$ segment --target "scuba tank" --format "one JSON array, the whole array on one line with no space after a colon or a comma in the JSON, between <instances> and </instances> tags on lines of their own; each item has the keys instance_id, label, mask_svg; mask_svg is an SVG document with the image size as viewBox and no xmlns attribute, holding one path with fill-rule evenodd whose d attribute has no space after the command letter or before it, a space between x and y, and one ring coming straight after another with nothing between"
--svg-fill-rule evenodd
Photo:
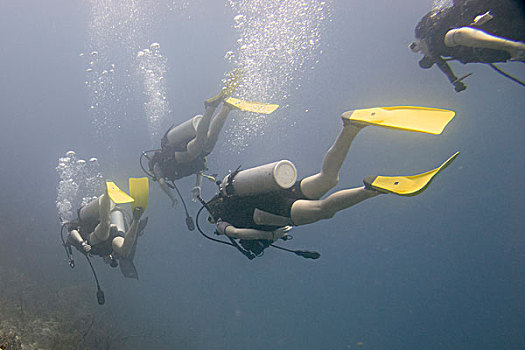
<instances>
[{"instance_id":1,"label":"scuba tank","mask_svg":"<svg viewBox=\"0 0 525 350\"><path fill-rule=\"evenodd\" d=\"M78 218L81 225L95 226L100 220L100 203L101 197L98 197L82 207L78 211ZM111 224L116 226L119 234L124 235L126 231L127 227L127 222L123 211L117 207L113 201L110 201L111 205L110 206L110 220Z\"/></svg>"},{"instance_id":2,"label":"scuba tank","mask_svg":"<svg viewBox=\"0 0 525 350\"><path fill-rule=\"evenodd\" d=\"M269 192L281 189L287 189L293 186L297 179L297 171L293 163L287 160L282 160L276 162L232 173L225 177L223 181L223 190L226 195L231 195L246 196Z\"/></svg>"},{"instance_id":3,"label":"scuba tank","mask_svg":"<svg viewBox=\"0 0 525 350\"><path fill-rule=\"evenodd\" d=\"M81 222L89 222L98 221L100 217L99 212L100 202L101 198L99 197L95 199L94 199L87 204L81 207L78 211L78 217Z\"/></svg>"},{"instance_id":4,"label":"scuba tank","mask_svg":"<svg viewBox=\"0 0 525 350\"><path fill-rule=\"evenodd\" d=\"M196 133L197 127L203 116L201 115L197 115L192 118L175 127L171 128L165 135L167 141L167 145L173 146L175 150L181 151L185 151L187 143L191 140L196 137Z\"/></svg>"},{"instance_id":5,"label":"scuba tank","mask_svg":"<svg viewBox=\"0 0 525 350\"><path fill-rule=\"evenodd\" d=\"M112 211L111 210L110 218L111 224L116 226L117 230L117 235L124 237L125 235L126 230L127 226L126 220L122 211L122 210L117 209Z\"/></svg>"}]
</instances>

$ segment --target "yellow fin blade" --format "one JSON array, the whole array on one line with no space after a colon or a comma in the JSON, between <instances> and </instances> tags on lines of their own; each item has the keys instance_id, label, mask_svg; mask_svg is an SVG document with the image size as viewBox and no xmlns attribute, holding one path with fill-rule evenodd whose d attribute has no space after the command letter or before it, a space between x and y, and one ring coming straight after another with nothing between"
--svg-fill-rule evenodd
<instances>
[{"instance_id":1,"label":"yellow fin blade","mask_svg":"<svg viewBox=\"0 0 525 350\"><path fill-rule=\"evenodd\" d=\"M404 106L396 106L392 107L380 107L365 109L361 109L345 112L342 117L358 123L372 125L433 134L441 134L448 123L453 119L455 112L448 110L424 107Z\"/></svg>"},{"instance_id":2,"label":"yellow fin blade","mask_svg":"<svg viewBox=\"0 0 525 350\"><path fill-rule=\"evenodd\" d=\"M134 199L125 193L113 182L106 182L107 191L109 196L111 199L115 204L119 204L130 203L134 201Z\"/></svg>"},{"instance_id":3,"label":"yellow fin blade","mask_svg":"<svg viewBox=\"0 0 525 350\"><path fill-rule=\"evenodd\" d=\"M258 102L245 101L235 98L230 97L225 100L225 103L234 107L240 110L250 112L264 114L270 114L276 110L280 106L277 104L262 103Z\"/></svg>"},{"instance_id":4,"label":"yellow fin blade","mask_svg":"<svg viewBox=\"0 0 525 350\"><path fill-rule=\"evenodd\" d=\"M129 183L130 195L136 200L131 204L132 212L135 207L141 207L144 211L147 205L149 193L149 182L147 177L143 177L141 178L129 178Z\"/></svg>"},{"instance_id":5,"label":"yellow fin blade","mask_svg":"<svg viewBox=\"0 0 525 350\"><path fill-rule=\"evenodd\" d=\"M424 191L436 175L452 163L452 162L460 153L456 152L439 167L427 172L421 174L406 176L376 176L371 185L375 189L403 196L414 196Z\"/></svg>"}]
</instances>

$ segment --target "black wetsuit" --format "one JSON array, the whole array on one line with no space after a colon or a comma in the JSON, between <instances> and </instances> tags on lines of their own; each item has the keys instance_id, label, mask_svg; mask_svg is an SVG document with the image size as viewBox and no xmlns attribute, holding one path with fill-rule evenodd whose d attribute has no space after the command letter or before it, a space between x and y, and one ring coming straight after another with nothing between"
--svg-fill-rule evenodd
<instances>
[{"instance_id":1,"label":"black wetsuit","mask_svg":"<svg viewBox=\"0 0 525 350\"><path fill-rule=\"evenodd\" d=\"M459 81L443 58L448 58L464 63L488 63L505 62L511 58L508 52L504 51L485 48L474 48L460 45L452 47L447 47L444 42L445 35L449 30L464 27L470 27L482 30L486 33L516 41L525 41L525 5L523 0L456 0L452 7L436 9L426 14L417 25L415 31L416 38L424 40L429 52L420 62L421 68L430 68L433 64L437 65L454 85L458 92L465 89L464 84ZM489 11L494 18L480 26L470 26L476 16L484 14Z\"/></svg>"},{"instance_id":2,"label":"black wetsuit","mask_svg":"<svg viewBox=\"0 0 525 350\"><path fill-rule=\"evenodd\" d=\"M525 41L525 6L522 0L464 0L455 2L453 7L434 10L425 15L417 25L415 31L416 38L425 40L432 57L450 57L464 63L478 62L482 63L505 62L511 57L506 51L482 48L474 48L463 46L447 47L444 42L445 35L449 30L462 27L470 27L480 29L490 34L516 41ZM495 17L481 26L470 26L475 17L489 11Z\"/></svg>"},{"instance_id":3,"label":"black wetsuit","mask_svg":"<svg viewBox=\"0 0 525 350\"><path fill-rule=\"evenodd\" d=\"M91 244L89 241L89 235L93 232L100 221L96 220L83 221L79 218L73 223L68 226L68 231L72 231L74 229L78 231L83 240L88 242L91 246L91 250L89 252L90 255L96 255L102 257L108 256L113 253L113 249L112 244L113 239L117 237L125 237L115 230L110 230L109 238L102 242L95 244ZM83 253L85 253L81 245L76 242L71 244L78 250Z\"/></svg>"},{"instance_id":4,"label":"black wetsuit","mask_svg":"<svg viewBox=\"0 0 525 350\"><path fill-rule=\"evenodd\" d=\"M206 155L204 154L197 157L193 160L189 162L180 163L175 160L175 148L168 146L164 146L161 151L157 151L152 158L149 166L151 171L158 175L158 170L155 172L155 166L159 167L163 177L171 181L175 181L188 176L207 170L206 163Z\"/></svg>"},{"instance_id":5,"label":"black wetsuit","mask_svg":"<svg viewBox=\"0 0 525 350\"><path fill-rule=\"evenodd\" d=\"M174 126L171 126L164 134L161 140L161 149L155 152L149 163L149 170L157 176L164 178L170 181L175 181L188 176L207 170L206 161L206 157L209 153L204 153L198 156L194 159L188 162L180 163L176 161L175 152L183 152L187 151L187 145L192 139L182 139L175 143L170 144L168 140L168 133L172 130Z\"/></svg>"},{"instance_id":6,"label":"black wetsuit","mask_svg":"<svg viewBox=\"0 0 525 350\"><path fill-rule=\"evenodd\" d=\"M208 202L207 206L216 220L220 219L227 222L236 227L241 228L249 228L264 231L274 231L282 226L264 225L259 225L255 223L253 218L255 209L288 218L291 218L291 209L293 204L300 199L307 199L302 192L300 188L300 181L297 181L291 188L284 190L279 190L251 196L243 196L233 195L229 196L221 194L217 195Z\"/></svg>"}]
</instances>

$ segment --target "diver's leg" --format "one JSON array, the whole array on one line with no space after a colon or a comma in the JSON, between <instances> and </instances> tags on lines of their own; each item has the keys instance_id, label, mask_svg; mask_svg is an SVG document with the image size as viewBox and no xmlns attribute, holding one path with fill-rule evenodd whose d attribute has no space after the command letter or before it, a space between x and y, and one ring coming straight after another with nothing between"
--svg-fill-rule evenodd
<instances>
[{"instance_id":1,"label":"diver's leg","mask_svg":"<svg viewBox=\"0 0 525 350\"><path fill-rule=\"evenodd\" d=\"M179 163L183 163L191 161L201 154L205 145L210 124L212 116L216 108L215 106L206 106L204 114L199 123L197 127L196 133L196 137L191 140L187 145L187 150L183 152L175 152L175 160Z\"/></svg>"},{"instance_id":2,"label":"diver's leg","mask_svg":"<svg viewBox=\"0 0 525 350\"><path fill-rule=\"evenodd\" d=\"M222 108L216 116L212 119L207 136L207 139L203 151L207 154L211 153L217 142L219 134L221 130L225 123L227 117L233 108L229 105L223 104Z\"/></svg>"},{"instance_id":3,"label":"diver's leg","mask_svg":"<svg viewBox=\"0 0 525 350\"><path fill-rule=\"evenodd\" d=\"M274 214L260 210L256 208L254 212L253 217L254 222L258 225L284 226L293 225L293 223L289 217Z\"/></svg>"},{"instance_id":4,"label":"diver's leg","mask_svg":"<svg viewBox=\"0 0 525 350\"><path fill-rule=\"evenodd\" d=\"M505 38L495 36L487 33L481 30L468 27L462 27L450 30L446 34L444 40L445 46L452 47L459 45L476 48L485 48L506 51L510 54L512 60L525 60L525 43L516 41L509 40Z\"/></svg>"},{"instance_id":5,"label":"diver's leg","mask_svg":"<svg viewBox=\"0 0 525 350\"><path fill-rule=\"evenodd\" d=\"M326 193L338 183L339 177L339 171L348 152L352 142L364 125L355 125L348 120L343 118L344 125L334 144L331 147L325 155L320 173L304 178L301 182L301 190L306 197L310 199L318 199Z\"/></svg>"},{"instance_id":6,"label":"diver's leg","mask_svg":"<svg viewBox=\"0 0 525 350\"><path fill-rule=\"evenodd\" d=\"M106 241L109 237L110 229L110 221L111 201L106 187L106 192L101 196L99 198L99 213L100 223L96 227L94 231L89 235L88 241L90 245L94 245L98 243Z\"/></svg>"},{"instance_id":7,"label":"diver's leg","mask_svg":"<svg viewBox=\"0 0 525 350\"><path fill-rule=\"evenodd\" d=\"M132 251L137 238L138 232L139 221L141 216L143 212L143 209L139 207L135 207L133 214L133 219L131 224L126 233L124 238L119 236L113 239L112 244L113 249L120 257L124 258L128 258Z\"/></svg>"},{"instance_id":8,"label":"diver's leg","mask_svg":"<svg viewBox=\"0 0 525 350\"><path fill-rule=\"evenodd\" d=\"M380 192L373 190L365 189L365 187L360 187L336 192L321 200L298 200L292 205L291 212L291 218L294 224L298 226L313 223L320 220L332 218L337 212L352 206L364 200L377 196Z\"/></svg>"}]
</instances>

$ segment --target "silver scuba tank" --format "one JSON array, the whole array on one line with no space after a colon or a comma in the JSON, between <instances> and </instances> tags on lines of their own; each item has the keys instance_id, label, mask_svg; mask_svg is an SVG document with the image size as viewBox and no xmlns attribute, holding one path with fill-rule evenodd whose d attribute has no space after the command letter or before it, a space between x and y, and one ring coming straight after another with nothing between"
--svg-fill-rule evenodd
<instances>
[{"instance_id":1,"label":"silver scuba tank","mask_svg":"<svg viewBox=\"0 0 525 350\"><path fill-rule=\"evenodd\" d=\"M196 137L196 133L197 127L203 116L201 115L196 115L196 116L171 129L167 134L168 145L173 146L177 150L183 151L186 150L186 146L189 141Z\"/></svg>"},{"instance_id":2,"label":"silver scuba tank","mask_svg":"<svg viewBox=\"0 0 525 350\"><path fill-rule=\"evenodd\" d=\"M82 207L80 209L78 213L79 218L81 222L95 222L100 220L100 201L102 200L102 196L94 199ZM115 206L116 206L114 202L110 200L110 210L114 211Z\"/></svg>"},{"instance_id":3,"label":"silver scuba tank","mask_svg":"<svg viewBox=\"0 0 525 350\"><path fill-rule=\"evenodd\" d=\"M224 178L223 182L225 190L230 194L242 196L254 195L262 193L274 191L280 189L287 189L293 186L297 179L297 171L293 163L287 160L282 160L276 162L240 171L236 174L231 182L229 180L229 175Z\"/></svg>"},{"instance_id":4,"label":"silver scuba tank","mask_svg":"<svg viewBox=\"0 0 525 350\"><path fill-rule=\"evenodd\" d=\"M110 217L111 225L115 225L117 229L119 235L124 236L126 231L126 222L125 217L123 212L117 208L111 212Z\"/></svg>"},{"instance_id":5,"label":"silver scuba tank","mask_svg":"<svg viewBox=\"0 0 525 350\"><path fill-rule=\"evenodd\" d=\"M79 219L83 222L87 222L98 221L100 217L99 212L100 203L101 197L97 197L99 198L94 199L87 204L80 208L79 213Z\"/></svg>"}]
</instances>

